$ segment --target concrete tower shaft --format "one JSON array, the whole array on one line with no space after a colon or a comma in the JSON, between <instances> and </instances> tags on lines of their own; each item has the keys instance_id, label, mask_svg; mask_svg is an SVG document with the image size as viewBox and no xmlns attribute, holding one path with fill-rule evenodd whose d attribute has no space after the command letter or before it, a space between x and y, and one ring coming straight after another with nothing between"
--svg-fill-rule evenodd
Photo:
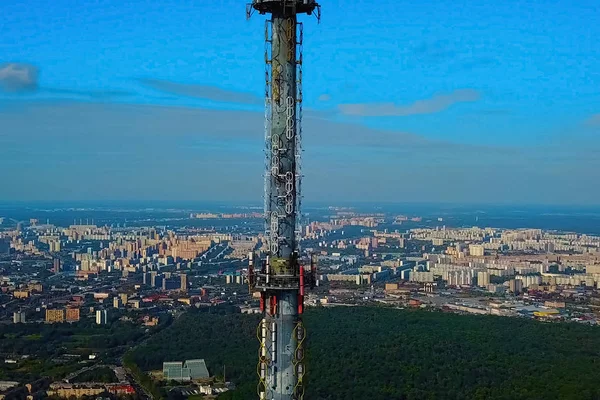
<instances>
[{"instance_id":1,"label":"concrete tower shaft","mask_svg":"<svg viewBox=\"0 0 600 400\"><path fill-rule=\"evenodd\" d=\"M268 246L268 254L255 274L251 261L248 277L250 287L261 291L261 307L264 313L257 334L260 342L258 372L259 377L258 392L260 399L276 400L303 399L304 353L303 345L305 333L300 316L303 308L304 284L314 282L314 266L307 277L300 263L298 244L301 195L301 175L300 166L301 156L302 80L302 24L297 22L297 15L316 13L319 18L319 5L313 0L255 0L246 7L248 17L255 11L272 16L265 24L265 156L265 235Z\"/></svg>"},{"instance_id":2,"label":"concrete tower shaft","mask_svg":"<svg viewBox=\"0 0 600 400\"><path fill-rule=\"evenodd\" d=\"M271 141L270 145L271 149L270 159L271 163L269 190L265 195L269 197L269 208L265 211L269 214L270 252L271 257L289 258L296 249L296 223L298 215L298 198L300 194L296 186L299 179L296 160L297 152L297 125L296 36L297 23L296 15L282 8L273 12L271 23L271 122L270 133Z\"/></svg>"}]
</instances>

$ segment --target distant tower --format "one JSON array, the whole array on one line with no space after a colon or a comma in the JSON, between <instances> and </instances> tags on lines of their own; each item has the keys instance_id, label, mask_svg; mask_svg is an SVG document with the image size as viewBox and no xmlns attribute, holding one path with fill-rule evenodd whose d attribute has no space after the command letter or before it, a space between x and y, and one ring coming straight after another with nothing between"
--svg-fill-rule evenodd
<instances>
[{"instance_id":1,"label":"distant tower","mask_svg":"<svg viewBox=\"0 0 600 400\"><path fill-rule=\"evenodd\" d=\"M297 14L320 15L320 6L313 0L254 0L246 6L248 18L255 10L262 14L271 14L271 19L266 21L265 34L266 87L265 92L265 152L266 156L265 187L265 235L269 253L255 273L253 256L249 258L248 281L251 289L260 290L263 315L258 331L260 341L258 370L259 376L258 393L260 399L271 400L302 399L304 394L303 378L305 373L303 364L305 332L301 318L305 283L313 287L315 279L314 266L306 275L301 264L298 245L300 233L301 178L300 163L301 150L302 86L302 49L303 33L302 24L297 22Z\"/></svg>"}]
</instances>

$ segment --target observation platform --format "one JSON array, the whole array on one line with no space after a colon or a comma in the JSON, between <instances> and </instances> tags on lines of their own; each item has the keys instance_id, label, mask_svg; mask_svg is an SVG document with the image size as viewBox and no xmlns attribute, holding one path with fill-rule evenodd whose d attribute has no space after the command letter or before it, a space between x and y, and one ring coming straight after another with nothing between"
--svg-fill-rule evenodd
<instances>
[{"instance_id":1,"label":"observation platform","mask_svg":"<svg viewBox=\"0 0 600 400\"><path fill-rule=\"evenodd\" d=\"M306 14L311 15L313 11L319 7L318 3L314 0L253 0L251 4L252 7L261 14L277 12L283 9L294 9L296 14Z\"/></svg>"},{"instance_id":2,"label":"observation platform","mask_svg":"<svg viewBox=\"0 0 600 400\"><path fill-rule=\"evenodd\" d=\"M257 273L255 276L256 279L254 287L259 290L300 290L300 277L292 275L269 275L262 273ZM267 281L267 275L268 277L268 284Z\"/></svg>"}]
</instances>

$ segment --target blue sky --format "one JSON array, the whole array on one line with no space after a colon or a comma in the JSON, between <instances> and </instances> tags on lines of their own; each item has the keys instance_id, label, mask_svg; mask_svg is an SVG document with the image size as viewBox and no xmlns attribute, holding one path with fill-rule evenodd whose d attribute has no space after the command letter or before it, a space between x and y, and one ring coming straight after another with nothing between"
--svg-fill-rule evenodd
<instances>
[{"instance_id":1,"label":"blue sky","mask_svg":"<svg viewBox=\"0 0 600 400\"><path fill-rule=\"evenodd\" d=\"M322 0L322 22L305 16L304 73L305 112L304 195L308 201L360 200L495 203L600 204L600 45L600 12L596 2L547 0L463 1L435 0L419 2L389 0L361 1ZM246 22L244 1L153 1L3 0L3 42L0 57L0 200L104 200L108 199L257 200L262 196L262 172L263 17L257 14Z\"/></svg>"}]
</instances>

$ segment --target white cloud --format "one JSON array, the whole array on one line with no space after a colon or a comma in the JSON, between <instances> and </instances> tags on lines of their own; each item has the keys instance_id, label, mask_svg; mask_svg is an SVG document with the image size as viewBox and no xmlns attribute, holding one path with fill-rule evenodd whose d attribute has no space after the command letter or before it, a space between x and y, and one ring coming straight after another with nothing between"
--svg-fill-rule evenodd
<instances>
[{"instance_id":1,"label":"white cloud","mask_svg":"<svg viewBox=\"0 0 600 400\"><path fill-rule=\"evenodd\" d=\"M411 104L407 105L399 105L392 103L371 103L343 104L339 106L340 111L346 115L363 116L405 116L419 114L427 114L436 113L444 110L457 103L470 102L477 101L480 97L480 93L473 89L460 89L447 94L438 94L428 99L418 100Z\"/></svg>"},{"instance_id":2,"label":"white cloud","mask_svg":"<svg viewBox=\"0 0 600 400\"><path fill-rule=\"evenodd\" d=\"M16 92L36 90L38 86L38 68L30 64L18 63L9 63L0 65L0 89L9 92Z\"/></svg>"},{"instance_id":3,"label":"white cloud","mask_svg":"<svg viewBox=\"0 0 600 400\"><path fill-rule=\"evenodd\" d=\"M600 128L600 112L599 114L595 114L590 117L587 121L587 124L593 126L599 126Z\"/></svg>"},{"instance_id":4,"label":"white cloud","mask_svg":"<svg viewBox=\"0 0 600 400\"><path fill-rule=\"evenodd\" d=\"M164 80L152 79L140 79L141 83L156 90L181 96L195 97L218 102L258 105L264 104L264 100L255 94L225 89L215 86L209 85L187 84Z\"/></svg>"}]
</instances>

